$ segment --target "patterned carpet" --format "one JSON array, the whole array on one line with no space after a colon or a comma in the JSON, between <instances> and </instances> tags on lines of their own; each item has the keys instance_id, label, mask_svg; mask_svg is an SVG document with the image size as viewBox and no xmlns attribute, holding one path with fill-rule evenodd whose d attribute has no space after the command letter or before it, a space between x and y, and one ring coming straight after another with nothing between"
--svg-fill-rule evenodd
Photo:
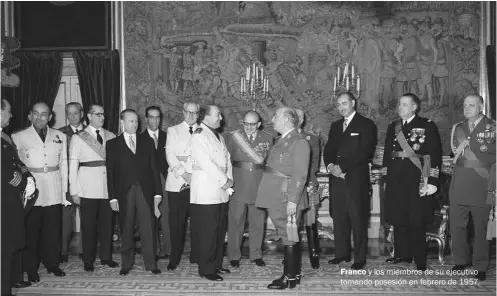
<instances>
[{"instance_id":1,"label":"patterned carpet","mask_svg":"<svg viewBox=\"0 0 497 296\"><path fill-rule=\"evenodd\" d=\"M164 272L159 276L145 271L141 255L137 255L135 267L128 276L118 276L119 268L113 269L99 265L99 259L93 273L83 272L83 263L76 257L71 257L69 262L61 265L67 276L58 278L47 274L45 268L40 268L41 281L28 288L13 291L18 295L119 295L136 296L169 295L270 295L274 294L285 295L352 295L356 294L379 295L407 295L411 294L438 295L496 295L496 264L493 258L486 281L478 283L470 276L450 276L445 274L452 266L451 260L445 265L440 265L436 259L429 259L429 270L445 275L400 276L375 274L399 271L412 270L416 267L412 264L384 265L385 257L368 258L366 269L368 276L354 275L342 275L340 269L344 268L348 270L350 263L337 266L330 265L326 262L331 256L321 259L321 269L311 270L307 252L303 253L303 280L294 290L273 291L266 288L267 284L282 274L282 253L270 251L265 254L266 267L258 267L247 259L242 259L240 268L231 268L231 274L224 276L223 282L211 282L199 277L196 265L190 263L185 255L176 271L166 271L167 260L161 260L158 267ZM344 280L362 280L362 282L345 283ZM113 259L119 262L121 257L116 252ZM439 282L426 282L426 280L438 280Z\"/></svg>"}]
</instances>

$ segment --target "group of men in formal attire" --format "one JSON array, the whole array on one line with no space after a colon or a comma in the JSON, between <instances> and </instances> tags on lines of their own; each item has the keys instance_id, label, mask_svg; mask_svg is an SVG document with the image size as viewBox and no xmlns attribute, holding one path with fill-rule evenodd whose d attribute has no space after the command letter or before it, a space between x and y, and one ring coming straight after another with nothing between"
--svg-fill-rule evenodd
<instances>
[{"instance_id":1,"label":"group of men in formal attire","mask_svg":"<svg viewBox=\"0 0 497 296\"><path fill-rule=\"evenodd\" d=\"M152 105L145 110L146 131L138 135L138 114L132 108L121 111L120 119L123 132L118 136L104 129L105 111L100 105L89 106L87 114L88 126L82 125L83 109L77 102L66 105L67 126L55 131L47 126L53 114L45 103L35 103L29 112L30 127L12 135L12 139L2 131L2 295L10 293L11 286L23 287L39 281L38 269L41 262L54 276L65 276L58 263L68 261L68 250L76 208L79 207L81 222L81 244L77 247L87 272L93 271L98 249L101 264L110 267L120 266L112 258L112 211L117 212L122 238L120 275L127 275L133 267L135 258L135 229L140 233L142 254L146 270L159 275L157 260L169 258L167 270L176 270L182 257L189 217L191 234L190 262L198 265L199 275L211 281L223 281L222 275L231 272L223 266L225 236L228 232L227 254L230 267L239 268L245 227L248 218L249 258L258 266L265 266L262 253L266 216L270 218L284 246L283 275L267 286L271 289L294 288L301 280L301 250L298 229L303 223L306 230L311 266L319 269L319 243L315 212L319 201L317 176L321 157L319 140L315 135L301 130L305 117L302 110L286 107L277 109L272 119L274 130L281 135L276 138L261 128L261 118L256 111L245 112L241 128L221 135L219 131L222 119L221 110L215 105L203 107L188 101L183 107L183 121L164 132L159 129L162 116L160 108ZM433 194L437 192L442 153L440 137L435 123L417 115L421 104L417 95L407 93L398 100L399 119L388 125L383 162L386 219L394 228L395 257L387 259L388 263L415 262L418 270L426 270L427 253L425 241L426 225L433 220ZM324 163L330 175L330 214L334 221L335 257L328 263L338 264L355 260L350 269L363 269L366 265L370 200L370 178L369 169L377 142L377 129L374 122L358 113L354 96L347 92L337 95L335 105L343 118L332 123L323 153ZM495 164L495 122L482 114L484 100L476 94L465 98L464 109L465 121L454 125L451 140L455 166L450 195L451 211L450 221L456 265L454 270L461 270L473 265L482 280L489 264L488 243L485 237L490 207L495 204L495 188L493 198L488 198L489 168ZM472 263L467 240L467 228L470 212L475 226L475 244ZM11 115L8 101L2 100L2 129L7 126ZM22 208L31 197L37 199L28 210ZM27 272L29 282L23 282L23 272Z\"/></svg>"}]
</instances>

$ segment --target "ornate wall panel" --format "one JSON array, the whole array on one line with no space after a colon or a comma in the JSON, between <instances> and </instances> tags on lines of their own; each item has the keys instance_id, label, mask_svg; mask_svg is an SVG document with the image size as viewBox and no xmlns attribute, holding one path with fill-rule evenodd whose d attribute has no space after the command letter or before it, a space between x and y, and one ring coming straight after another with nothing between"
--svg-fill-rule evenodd
<instances>
[{"instance_id":1,"label":"ornate wall panel","mask_svg":"<svg viewBox=\"0 0 497 296\"><path fill-rule=\"evenodd\" d=\"M374 120L379 127L381 144L385 135L387 124L397 117L395 106L400 94L410 92L418 94L422 100L421 115L432 119L440 128L446 152L450 126L462 116L462 101L467 94L478 91L480 3L475 2L224 2L124 2L126 81L127 106L135 109L143 116L146 107L153 104L160 106L164 112L163 128L181 121L182 102L193 100L201 103L213 103L221 106L225 120L225 130L237 129L242 114L252 106L240 97L240 77L245 74L245 67L254 61L262 62L268 72L270 96L256 107L267 124L276 108L283 105L302 108L307 116L306 128L319 135L324 146L331 121L339 119L339 114L332 102L333 82L338 66L343 66L346 62L353 63L361 77L361 96L359 100L359 112Z\"/></svg>"}]
</instances>

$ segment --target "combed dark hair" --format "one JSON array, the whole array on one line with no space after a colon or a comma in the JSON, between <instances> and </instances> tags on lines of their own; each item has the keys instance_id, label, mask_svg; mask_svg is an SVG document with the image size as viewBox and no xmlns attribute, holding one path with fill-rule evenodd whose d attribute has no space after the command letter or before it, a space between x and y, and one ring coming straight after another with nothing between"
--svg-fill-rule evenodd
<instances>
[{"instance_id":1,"label":"combed dark hair","mask_svg":"<svg viewBox=\"0 0 497 296\"><path fill-rule=\"evenodd\" d=\"M205 116L210 114L211 110L211 108L215 106L216 105L204 105L206 106L201 106L199 110L197 122L198 124L202 123L202 122L205 118Z\"/></svg>"},{"instance_id":2,"label":"combed dark hair","mask_svg":"<svg viewBox=\"0 0 497 296\"><path fill-rule=\"evenodd\" d=\"M132 113L138 116L137 112L133 109L126 109L122 111L121 110L120 116L119 116L121 120L123 120L126 113Z\"/></svg>"},{"instance_id":3,"label":"combed dark hair","mask_svg":"<svg viewBox=\"0 0 497 296\"><path fill-rule=\"evenodd\" d=\"M41 101L37 102L36 102L31 105L30 109L30 113L33 112L34 105L35 107L38 104L44 104L46 107L47 105L47 107L49 111L49 115L53 114L52 113L52 109L48 106L48 104L44 102L39 102Z\"/></svg>"},{"instance_id":4,"label":"combed dark hair","mask_svg":"<svg viewBox=\"0 0 497 296\"><path fill-rule=\"evenodd\" d=\"M340 96L344 95L347 95L349 100L354 101L356 101L356 99L354 95L349 91L345 91L347 92L343 92L339 93L337 97L336 96L337 100Z\"/></svg>"},{"instance_id":5,"label":"combed dark hair","mask_svg":"<svg viewBox=\"0 0 497 296\"><path fill-rule=\"evenodd\" d=\"M87 113L89 114L92 113L94 107L99 106L97 107L105 108L101 105L97 104L91 104L88 109Z\"/></svg>"},{"instance_id":6,"label":"combed dark hair","mask_svg":"<svg viewBox=\"0 0 497 296\"><path fill-rule=\"evenodd\" d=\"M148 112L152 110L158 111L161 117L162 117L162 113L161 109L157 106L153 105L154 106L150 106L146 108L145 113L145 117L148 117Z\"/></svg>"},{"instance_id":7,"label":"combed dark hair","mask_svg":"<svg viewBox=\"0 0 497 296\"><path fill-rule=\"evenodd\" d=\"M83 110L83 106L78 102L69 102L71 103L67 103L65 107L65 111L67 114L69 107L73 106L78 107L79 111L82 112ZM95 105L91 105L89 110L91 110L91 108Z\"/></svg>"},{"instance_id":8,"label":"combed dark hair","mask_svg":"<svg viewBox=\"0 0 497 296\"><path fill-rule=\"evenodd\" d=\"M404 97L409 97L414 104L416 104L415 114L416 112L416 115L419 111L421 107L421 102L418 96L412 93L407 93L401 96Z\"/></svg>"}]
</instances>

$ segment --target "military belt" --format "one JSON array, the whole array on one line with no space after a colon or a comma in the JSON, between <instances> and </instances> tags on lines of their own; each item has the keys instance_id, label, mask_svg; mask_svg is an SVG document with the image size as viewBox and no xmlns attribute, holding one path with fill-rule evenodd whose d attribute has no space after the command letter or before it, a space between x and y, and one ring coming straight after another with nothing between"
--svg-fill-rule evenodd
<instances>
[{"instance_id":1,"label":"military belt","mask_svg":"<svg viewBox=\"0 0 497 296\"><path fill-rule=\"evenodd\" d=\"M232 165L235 167L236 167L249 170L258 169L264 169L265 167L265 165L263 164L259 164L252 162L234 161L232 161Z\"/></svg>"},{"instance_id":2,"label":"military belt","mask_svg":"<svg viewBox=\"0 0 497 296\"><path fill-rule=\"evenodd\" d=\"M264 170L264 172L269 173L282 178L289 179L292 177L290 176L288 176L273 168L272 167L266 166Z\"/></svg>"},{"instance_id":3,"label":"military belt","mask_svg":"<svg viewBox=\"0 0 497 296\"><path fill-rule=\"evenodd\" d=\"M202 170L202 168L201 167L197 165L193 165L192 168L194 170ZM227 173L227 167L219 167L219 169L225 173Z\"/></svg>"},{"instance_id":4,"label":"military belt","mask_svg":"<svg viewBox=\"0 0 497 296\"><path fill-rule=\"evenodd\" d=\"M32 168L28 167L28 170L32 173L45 173L57 171L59 170L59 166L58 165L56 166L48 167L46 166L42 168Z\"/></svg>"},{"instance_id":5,"label":"military belt","mask_svg":"<svg viewBox=\"0 0 497 296\"><path fill-rule=\"evenodd\" d=\"M398 158L408 158L412 157L421 158L424 156L419 154L410 153L403 151L399 151L397 152L393 152L392 156Z\"/></svg>"},{"instance_id":6,"label":"military belt","mask_svg":"<svg viewBox=\"0 0 497 296\"><path fill-rule=\"evenodd\" d=\"M106 165L106 162L102 160L98 160L96 161L80 162L79 165L81 167L102 167Z\"/></svg>"},{"instance_id":7,"label":"military belt","mask_svg":"<svg viewBox=\"0 0 497 296\"><path fill-rule=\"evenodd\" d=\"M487 168L487 169L493 164L487 164L482 162L478 160L467 160L459 159L456 164L456 166L470 168Z\"/></svg>"}]
</instances>

